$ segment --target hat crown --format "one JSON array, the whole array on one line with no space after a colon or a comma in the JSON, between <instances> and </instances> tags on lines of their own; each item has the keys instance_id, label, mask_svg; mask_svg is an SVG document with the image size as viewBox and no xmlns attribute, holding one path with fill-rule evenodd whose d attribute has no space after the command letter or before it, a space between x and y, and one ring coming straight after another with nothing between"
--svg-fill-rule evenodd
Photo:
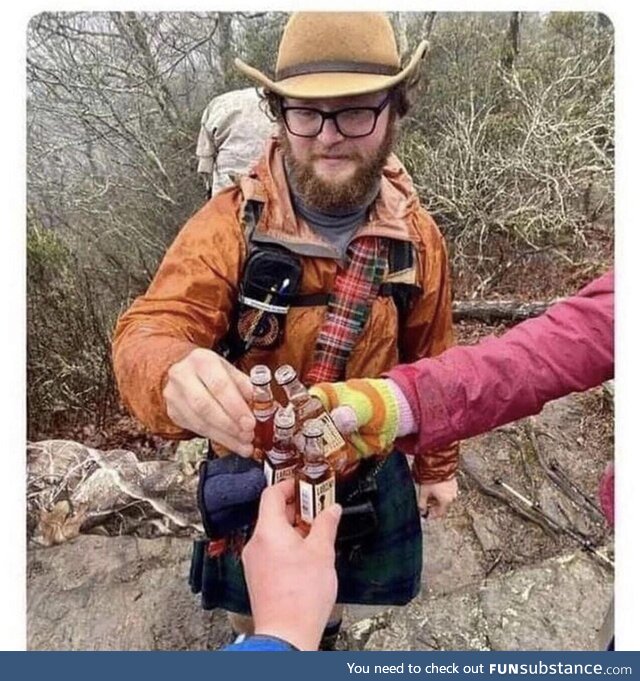
<instances>
[{"instance_id":1,"label":"hat crown","mask_svg":"<svg viewBox=\"0 0 640 681\"><path fill-rule=\"evenodd\" d=\"M275 78L271 78L256 68L236 57L235 64L240 70L267 90L280 96L312 100L361 95L390 89L415 74L429 44L423 39L406 65L402 68L391 23L385 13L346 12L300 12L292 15L285 27L279 48Z\"/></svg>"},{"instance_id":2,"label":"hat crown","mask_svg":"<svg viewBox=\"0 0 640 681\"><path fill-rule=\"evenodd\" d=\"M279 48L276 70L276 81L286 78L293 73L303 73L306 65L312 70L319 65L359 65L359 70L366 72L369 65L379 65L386 73L396 73L400 68L400 59L392 26L388 18L384 13L363 12L299 12L292 15L285 27Z\"/></svg>"}]
</instances>

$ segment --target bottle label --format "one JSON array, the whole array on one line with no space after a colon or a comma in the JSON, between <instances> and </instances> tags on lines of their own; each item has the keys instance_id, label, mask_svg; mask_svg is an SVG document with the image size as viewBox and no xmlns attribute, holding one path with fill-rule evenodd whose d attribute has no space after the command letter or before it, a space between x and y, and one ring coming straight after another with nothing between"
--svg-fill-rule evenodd
<instances>
[{"instance_id":1,"label":"bottle label","mask_svg":"<svg viewBox=\"0 0 640 681\"><path fill-rule=\"evenodd\" d=\"M313 520L321 511L330 506L335 502L335 478L333 477L314 485L301 480L299 483L300 507L300 514L302 519L310 524Z\"/></svg>"},{"instance_id":2,"label":"bottle label","mask_svg":"<svg viewBox=\"0 0 640 681\"><path fill-rule=\"evenodd\" d=\"M263 468L267 486L270 486L274 484L275 476L275 471L271 465L269 464L268 459L265 458Z\"/></svg>"},{"instance_id":3,"label":"bottle label","mask_svg":"<svg viewBox=\"0 0 640 681\"><path fill-rule=\"evenodd\" d=\"M333 421L328 413L325 413L317 418L322 422L324 430L323 434L324 452L327 458L333 453L344 447L346 443L344 438L338 430Z\"/></svg>"},{"instance_id":4,"label":"bottle label","mask_svg":"<svg viewBox=\"0 0 640 681\"><path fill-rule=\"evenodd\" d=\"M311 523L313 519L313 486L307 482L301 481L299 482L300 512L301 518L308 523Z\"/></svg>"},{"instance_id":5,"label":"bottle label","mask_svg":"<svg viewBox=\"0 0 640 681\"><path fill-rule=\"evenodd\" d=\"M295 463L290 466L279 468L274 468L266 458L264 464L264 472L267 484L269 486L276 484L284 480L294 476L295 471L297 467L297 463Z\"/></svg>"}]
</instances>

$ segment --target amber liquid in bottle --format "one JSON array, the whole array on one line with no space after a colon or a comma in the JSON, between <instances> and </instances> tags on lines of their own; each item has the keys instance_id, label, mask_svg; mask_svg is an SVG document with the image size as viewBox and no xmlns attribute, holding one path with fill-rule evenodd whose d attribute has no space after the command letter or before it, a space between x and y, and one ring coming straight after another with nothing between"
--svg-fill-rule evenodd
<instances>
[{"instance_id":1,"label":"amber liquid in bottle","mask_svg":"<svg viewBox=\"0 0 640 681\"><path fill-rule=\"evenodd\" d=\"M293 441L295 422L295 414L291 404L285 408L279 407L276 413L274 423L274 438L273 447L267 451L264 461L264 471L267 485L272 485L293 476L296 470L301 464L301 458L300 453Z\"/></svg>"},{"instance_id":2,"label":"amber liquid in bottle","mask_svg":"<svg viewBox=\"0 0 640 681\"><path fill-rule=\"evenodd\" d=\"M323 423L319 420L313 419L306 422L303 429L305 441L302 465L296 471L296 526L300 528L305 535L309 532L312 522L321 511L335 503L335 474L331 466L325 457L323 441Z\"/></svg>"},{"instance_id":3,"label":"amber liquid in bottle","mask_svg":"<svg viewBox=\"0 0 640 681\"><path fill-rule=\"evenodd\" d=\"M320 400L309 394L306 388L298 378L295 369L289 365L283 365L277 369L274 376L277 383L282 387L295 410L297 423L295 438L296 445L302 450L305 446L304 438L302 434L305 423L313 418L322 421L323 431L322 436L325 456L337 474L344 474L349 467L349 463L357 461L357 455L352 450L351 446L340 433Z\"/></svg>"},{"instance_id":4,"label":"amber liquid in bottle","mask_svg":"<svg viewBox=\"0 0 640 681\"><path fill-rule=\"evenodd\" d=\"M254 447L253 458L259 461L263 461L265 452L273 447L274 417L278 405L273 396L270 385L271 377L271 370L264 365L255 365L250 372L250 378L253 385L253 391L252 410L256 420L254 435Z\"/></svg>"}]
</instances>

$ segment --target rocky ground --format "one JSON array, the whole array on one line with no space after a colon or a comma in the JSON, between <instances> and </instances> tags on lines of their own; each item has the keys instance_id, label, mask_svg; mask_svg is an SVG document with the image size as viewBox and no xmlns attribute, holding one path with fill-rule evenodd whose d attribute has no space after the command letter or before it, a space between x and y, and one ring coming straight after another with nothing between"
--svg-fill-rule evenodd
<instances>
[{"instance_id":1,"label":"rocky ground","mask_svg":"<svg viewBox=\"0 0 640 681\"><path fill-rule=\"evenodd\" d=\"M612 536L596 512L574 491L574 501L545 475L542 464L556 463L585 495L596 499L598 477L613 453L612 412L606 390L599 388L586 394L570 396L547 406L541 415L464 443L460 499L444 521L424 521L424 565L422 593L408 606L384 609L349 607L337 648L375 650L585 650L598 648L597 635L612 597L613 573L604 561L582 550L572 538L526 518L505 502L515 498L494 484L497 477L536 503L558 524L566 524L590 538L606 557L613 558ZM223 613L202 611L187 585L191 540L172 536L149 539L133 536L101 536L84 534L48 549L31 543L28 552L28 648L35 650L183 650L214 649L230 639Z\"/></svg>"}]
</instances>

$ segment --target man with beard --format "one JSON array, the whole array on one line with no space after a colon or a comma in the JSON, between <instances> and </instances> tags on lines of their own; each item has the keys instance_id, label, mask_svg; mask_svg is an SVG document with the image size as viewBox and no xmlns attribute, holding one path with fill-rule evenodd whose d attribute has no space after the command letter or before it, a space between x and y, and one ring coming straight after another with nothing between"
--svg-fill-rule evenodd
<instances>
[{"instance_id":1,"label":"man with beard","mask_svg":"<svg viewBox=\"0 0 640 681\"><path fill-rule=\"evenodd\" d=\"M408 91L427 46L423 41L402 69L391 25L384 13L293 13L282 35L274 79L236 59L236 65L261 86L279 129L256 167L235 186L219 193L188 221L171 246L146 294L138 298L118 322L114 342L114 366L123 400L140 420L163 437L182 439L196 434L209 438L218 454L224 447L246 458L252 455L255 420L250 408L252 389L247 373L254 364L291 365L305 384L381 374L400 362L438 354L453 344L449 278L445 244L433 220L422 207L405 168L391 152L399 122L409 109ZM423 558L419 513L434 503L442 514L456 495L457 446L415 453L412 476L418 484L418 503L406 458L397 451L383 461L349 461L350 477L336 499L345 507L337 544L338 603L407 604L419 591ZM250 631L249 601L237 553L210 542L193 560L190 582L194 591L201 591L203 608L223 607L233 613L232 624L237 631ZM342 612L337 606L326 628L325 646L336 637ZM272 264L260 271L255 254ZM300 266L300 276L277 274L296 271L291 258Z\"/></svg>"}]
</instances>

